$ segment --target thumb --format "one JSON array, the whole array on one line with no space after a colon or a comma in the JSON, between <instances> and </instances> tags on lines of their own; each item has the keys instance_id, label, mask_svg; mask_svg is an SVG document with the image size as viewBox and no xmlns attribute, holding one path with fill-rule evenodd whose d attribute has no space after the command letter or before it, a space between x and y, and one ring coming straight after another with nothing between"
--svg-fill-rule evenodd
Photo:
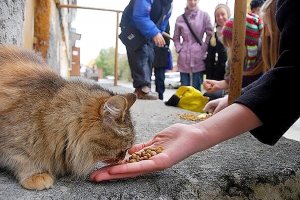
<instances>
[{"instance_id":1,"label":"thumb","mask_svg":"<svg viewBox=\"0 0 300 200\"><path fill-rule=\"evenodd\" d=\"M152 145L154 143L153 139L145 143L139 144L137 144L132 147L128 150L128 153L131 154L135 152L137 152L147 147Z\"/></svg>"}]
</instances>

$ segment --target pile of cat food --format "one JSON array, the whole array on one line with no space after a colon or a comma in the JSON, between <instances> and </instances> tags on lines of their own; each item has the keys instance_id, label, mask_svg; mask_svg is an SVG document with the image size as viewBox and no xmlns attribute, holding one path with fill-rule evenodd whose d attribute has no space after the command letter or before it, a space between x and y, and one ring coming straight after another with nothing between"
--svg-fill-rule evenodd
<instances>
[{"instance_id":1,"label":"pile of cat food","mask_svg":"<svg viewBox=\"0 0 300 200\"><path fill-rule=\"evenodd\" d=\"M146 148L144 149L140 152L136 152L132 154L131 155L128 160L129 164L130 163L138 162L143 160L147 160L153 156L154 156L160 153L164 150L164 147L160 146L159 147L153 148Z\"/></svg>"},{"instance_id":2,"label":"pile of cat food","mask_svg":"<svg viewBox=\"0 0 300 200\"><path fill-rule=\"evenodd\" d=\"M181 114L180 113L179 118L186 120L195 121L202 121L207 119L212 116L212 113L202 113L198 115L199 114L189 113L183 113L185 114Z\"/></svg>"}]
</instances>

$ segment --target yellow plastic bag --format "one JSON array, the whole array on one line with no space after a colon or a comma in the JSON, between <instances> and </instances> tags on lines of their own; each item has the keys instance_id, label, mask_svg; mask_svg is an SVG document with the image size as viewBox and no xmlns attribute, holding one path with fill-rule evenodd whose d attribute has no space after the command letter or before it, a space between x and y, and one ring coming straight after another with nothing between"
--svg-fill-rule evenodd
<instances>
[{"instance_id":1,"label":"yellow plastic bag","mask_svg":"<svg viewBox=\"0 0 300 200\"><path fill-rule=\"evenodd\" d=\"M183 109L184 109L197 112L204 112L203 109L206 104L207 104L209 100L208 97L203 96L203 94L198 90L191 86L180 86L177 90L175 94L178 98L179 96L179 101L177 106Z\"/></svg>"}]
</instances>

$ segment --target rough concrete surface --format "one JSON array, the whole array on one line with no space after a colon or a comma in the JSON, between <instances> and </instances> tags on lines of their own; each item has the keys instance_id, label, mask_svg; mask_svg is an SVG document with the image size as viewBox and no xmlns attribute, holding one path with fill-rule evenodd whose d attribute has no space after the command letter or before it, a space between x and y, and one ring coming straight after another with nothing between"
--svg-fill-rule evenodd
<instances>
[{"instance_id":1,"label":"rough concrete surface","mask_svg":"<svg viewBox=\"0 0 300 200\"><path fill-rule=\"evenodd\" d=\"M99 183L92 183L87 180L76 180L69 177L65 177L58 179L53 188L45 191L29 191L22 188L13 177L13 176L3 169L0 169L0 199L10 200L17 199L125 199L160 199L164 200L179 199L201 199L205 200L232 199L236 200L241 199L261 199L263 200L300 199L300 176L299 172L300 164L300 144L299 142L283 138L274 146L265 145L259 142L248 133L244 135L222 143L208 150L196 154L168 169L134 178L124 180L110 181ZM136 129L137 136L136 143L149 140L157 132L175 123L193 123L179 119L177 114L189 112L178 108L165 106L161 100L152 101L138 100L132 108L132 114ZM106 86L119 93L130 90L118 87Z\"/></svg>"}]
</instances>

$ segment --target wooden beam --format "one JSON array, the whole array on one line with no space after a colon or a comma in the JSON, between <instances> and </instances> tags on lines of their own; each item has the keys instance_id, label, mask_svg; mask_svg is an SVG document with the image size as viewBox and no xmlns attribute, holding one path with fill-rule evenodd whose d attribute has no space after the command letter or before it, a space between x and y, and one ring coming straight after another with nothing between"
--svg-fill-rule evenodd
<instances>
[{"instance_id":1,"label":"wooden beam","mask_svg":"<svg viewBox=\"0 0 300 200\"><path fill-rule=\"evenodd\" d=\"M245 48L246 21L247 7L247 1L243 0L235 0L234 17L233 36L231 54L230 73L229 96L228 100L228 104L231 104L240 96L242 87L242 76L244 64Z\"/></svg>"}]
</instances>

